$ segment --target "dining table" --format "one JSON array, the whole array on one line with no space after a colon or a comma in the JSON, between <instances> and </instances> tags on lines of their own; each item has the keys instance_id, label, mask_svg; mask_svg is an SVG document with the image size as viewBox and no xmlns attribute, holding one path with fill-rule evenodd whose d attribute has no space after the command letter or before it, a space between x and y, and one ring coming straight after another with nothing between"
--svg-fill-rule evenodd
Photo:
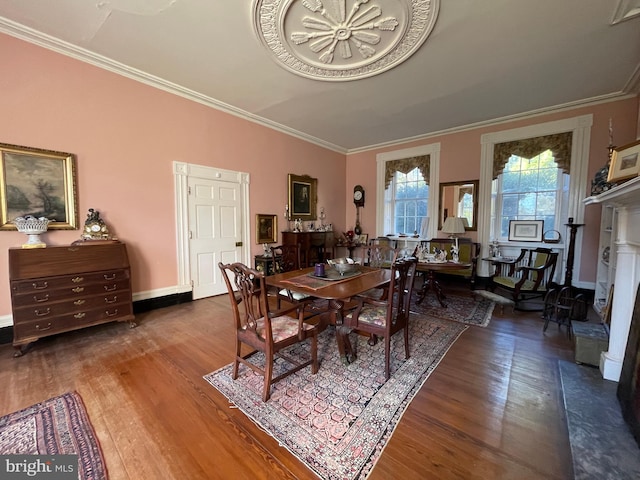
<instances>
[{"instance_id":1,"label":"dining table","mask_svg":"<svg viewBox=\"0 0 640 480\"><path fill-rule=\"evenodd\" d=\"M328 319L328 323L336 326L336 338L338 350L343 363L348 364L355 360L356 355L349 339L349 334L353 329L349 316L344 316L345 306L349 304L354 297L375 288L381 288L391 281L391 270L387 269L356 265L353 271L341 275L327 264L324 277L316 276L314 267L296 270L265 277L268 286L308 295L327 302L324 318Z\"/></svg>"}]
</instances>

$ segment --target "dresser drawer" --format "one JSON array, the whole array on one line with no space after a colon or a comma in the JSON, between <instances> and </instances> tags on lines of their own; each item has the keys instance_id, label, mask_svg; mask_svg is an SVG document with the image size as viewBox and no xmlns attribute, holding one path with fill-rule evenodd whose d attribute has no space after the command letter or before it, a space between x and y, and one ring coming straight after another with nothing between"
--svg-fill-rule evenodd
<instances>
[{"instance_id":1,"label":"dresser drawer","mask_svg":"<svg viewBox=\"0 0 640 480\"><path fill-rule=\"evenodd\" d=\"M35 305L31 304L26 306L16 307L13 314L14 324L20 322L42 320L68 313L85 312L96 308L107 307L131 301L131 291L124 289L102 294L55 301L50 301L39 303Z\"/></svg>"},{"instance_id":2,"label":"dresser drawer","mask_svg":"<svg viewBox=\"0 0 640 480\"><path fill-rule=\"evenodd\" d=\"M12 292L17 294L26 293L36 293L61 288L71 288L93 284L105 284L117 281L128 281L130 276L128 269L113 270L73 275L57 276L16 281L11 282L11 288Z\"/></svg>"},{"instance_id":3,"label":"dresser drawer","mask_svg":"<svg viewBox=\"0 0 640 480\"><path fill-rule=\"evenodd\" d=\"M14 344L25 343L32 341L32 339L82 328L114 321L129 321L134 319L133 315L131 303L123 303L121 304L79 312L66 314L39 320L24 322L19 322L14 324L14 337L23 341L14 341Z\"/></svg>"},{"instance_id":4,"label":"dresser drawer","mask_svg":"<svg viewBox=\"0 0 640 480\"><path fill-rule=\"evenodd\" d=\"M26 306L37 306L63 300L73 300L101 294L105 295L128 289L130 288L130 283L127 279L113 282L107 282L103 284L79 285L69 288L63 288L42 290L31 293L12 294L12 303L14 308L20 308Z\"/></svg>"}]
</instances>

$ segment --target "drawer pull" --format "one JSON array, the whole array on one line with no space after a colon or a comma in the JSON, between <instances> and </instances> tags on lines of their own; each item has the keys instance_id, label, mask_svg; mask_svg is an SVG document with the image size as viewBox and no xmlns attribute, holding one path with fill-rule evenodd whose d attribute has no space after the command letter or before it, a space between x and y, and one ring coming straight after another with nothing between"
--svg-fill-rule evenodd
<instances>
[{"instance_id":1,"label":"drawer pull","mask_svg":"<svg viewBox=\"0 0 640 480\"><path fill-rule=\"evenodd\" d=\"M106 316L111 317L116 316L118 313L118 309L115 309L113 313L109 311L106 311Z\"/></svg>"},{"instance_id":2,"label":"drawer pull","mask_svg":"<svg viewBox=\"0 0 640 480\"><path fill-rule=\"evenodd\" d=\"M74 305L83 305L85 302L86 301L81 299L79 300L74 301Z\"/></svg>"},{"instance_id":3,"label":"drawer pull","mask_svg":"<svg viewBox=\"0 0 640 480\"><path fill-rule=\"evenodd\" d=\"M76 314L75 313L74 318L79 319L85 318L86 314L87 313L81 312Z\"/></svg>"},{"instance_id":4,"label":"drawer pull","mask_svg":"<svg viewBox=\"0 0 640 480\"><path fill-rule=\"evenodd\" d=\"M84 291L84 287L76 287L71 290L75 293L80 293Z\"/></svg>"},{"instance_id":5,"label":"drawer pull","mask_svg":"<svg viewBox=\"0 0 640 480\"><path fill-rule=\"evenodd\" d=\"M35 315L38 316L45 316L50 314L50 309L48 308L47 307L46 311L35 310Z\"/></svg>"},{"instance_id":6,"label":"drawer pull","mask_svg":"<svg viewBox=\"0 0 640 480\"><path fill-rule=\"evenodd\" d=\"M112 299L105 297L105 302L110 304L113 303L117 302L117 296L113 296Z\"/></svg>"},{"instance_id":7,"label":"drawer pull","mask_svg":"<svg viewBox=\"0 0 640 480\"><path fill-rule=\"evenodd\" d=\"M32 284L33 288L39 290L48 288L48 284L46 281L39 284L38 283L34 283Z\"/></svg>"},{"instance_id":8,"label":"drawer pull","mask_svg":"<svg viewBox=\"0 0 640 480\"><path fill-rule=\"evenodd\" d=\"M105 285L104 287L105 291L113 291L117 289L117 285L115 284L111 285L113 286L109 286Z\"/></svg>"},{"instance_id":9,"label":"drawer pull","mask_svg":"<svg viewBox=\"0 0 640 480\"><path fill-rule=\"evenodd\" d=\"M49 297L48 294L45 294L45 295L41 297L35 296L33 297L34 301L35 302L39 303L48 301Z\"/></svg>"},{"instance_id":10,"label":"drawer pull","mask_svg":"<svg viewBox=\"0 0 640 480\"><path fill-rule=\"evenodd\" d=\"M79 248L77 247L70 247L69 246L68 251L74 252L79 250Z\"/></svg>"},{"instance_id":11,"label":"drawer pull","mask_svg":"<svg viewBox=\"0 0 640 480\"><path fill-rule=\"evenodd\" d=\"M37 323L35 327L37 331L43 331L51 329L52 325L51 323L48 323L46 327L40 327L39 323L38 325Z\"/></svg>"},{"instance_id":12,"label":"drawer pull","mask_svg":"<svg viewBox=\"0 0 640 480\"><path fill-rule=\"evenodd\" d=\"M76 277L72 279L72 282L75 283L79 283L85 280L84 279L83 277Z\"/></svg>"},{"instance_id":13,"label":"drawer pull","mask_svg":"<svg viewBox=\"0 0 640 480\"><path fill-rule=\"evenodd\" d=\"M116 278L116 274L114 273L110 275L104 274L103 276L105 280L114 280Z\"/></svg>"}]
</instances>

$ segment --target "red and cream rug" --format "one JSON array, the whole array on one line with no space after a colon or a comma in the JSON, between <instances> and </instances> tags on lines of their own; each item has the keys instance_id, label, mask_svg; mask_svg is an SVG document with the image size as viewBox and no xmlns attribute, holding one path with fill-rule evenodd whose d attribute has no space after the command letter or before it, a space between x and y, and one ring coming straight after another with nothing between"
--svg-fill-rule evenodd
<instances>
[{"instance_id":1,"label":"red and cream rug","mask_svg":"<svg viewBox=\"0 0 640 480\"><path fill-rule=\"evenodd\" d=\"M271 399L265 403L261 400L263 377L242 366L238 380L231 379L231 364L205 376L206 380L249 417L304 463L322 479L364 479L370 473L409 403L458 337L467 327L463 324L413 314L410 324L410 359L404 360L403 334L399 333L392 338L391 379L384 383L384 344L379 341L374 347L368 346L366 338L352 335L352 343L357 346L357 360L348 366L343 365L338 356L334 328L329 328L319 335L318 355L321 363L317 374L312 376L309 369L304 369L276 383L272 388ZM308 342L291 348L290 355L309 357ZM278 360L274 377L283 367L283 360Z\"/></svg>"}]
</instances>

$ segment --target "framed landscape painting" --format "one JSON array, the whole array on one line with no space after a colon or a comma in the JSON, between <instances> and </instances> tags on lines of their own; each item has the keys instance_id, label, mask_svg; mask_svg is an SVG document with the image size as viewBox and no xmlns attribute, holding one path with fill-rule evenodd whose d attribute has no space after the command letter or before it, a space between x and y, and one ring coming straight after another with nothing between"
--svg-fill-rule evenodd
<instances>
[{"instance_id":1,"label":"framed landscape painting","mask_svg":"<svg viewBox=\"0 0 640 480\"><path fill-rule=\"evenodd\" d=\"M638 176L640 172L640 141L639 141L617 148L612 152L611 163L608 175L607 182L612 183Z\"/></svg>"},{"instance_id":2,"label":"framed landscape painting","mask_svg":"<svg viewBox=\"0 0 640 480\"><path fill-rule=\"evenodd\" d=\"M543 236L543 228L544 220L510 220L509 225L508 241L542 242Z\"/></svg>"},{"instance_id":3,"label":"framed landscape painting","mask_svg":"<svg viewBox=\"0 0 640 480\"><path fill-rule=\"evenodd\" d=\"M75 159L74 154L0 143L0 230L17 230L16 226L11 222L17 217L31 215L37 218L45 217L51 220L47 229L69 230L78 228L79 221L77 205Z\"/></svg>"}]
</instances>

